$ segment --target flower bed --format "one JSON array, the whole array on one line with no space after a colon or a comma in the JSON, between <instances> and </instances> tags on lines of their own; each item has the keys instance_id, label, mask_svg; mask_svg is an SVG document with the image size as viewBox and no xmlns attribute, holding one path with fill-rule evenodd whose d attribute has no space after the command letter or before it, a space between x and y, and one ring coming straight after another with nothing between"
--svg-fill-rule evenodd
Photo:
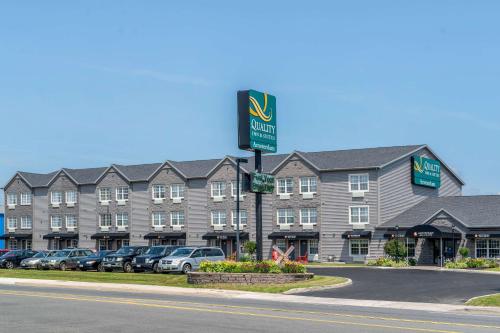
<instances>
[{"instance_id":1,"label":"flower bed","mask_svg":"<svg viewBox=\"0 0 500 333\"><path fill-rule=\"evenodd\" d=\"M193 272L188 274L188 283L197 284L281 284L309 280L315 275L311 273L306 273L306 269L304 265L294 262L286 262L281 265L276 264L274 261L250 262L243 262L223 261L221 262L203 262L201 263L199 272Z\"/></svg>"},{"instance_id":2,"label":"flower bed","mask_svg":"<svg viewBox=\"0 0 500 333\"><path fill-rule=\"evenodd\" d=\"M477 258L466 258L464 259L456 260L455 262L449 261L445 263L445 268L452 269L481 269L494 268L499 266L497 262L491 259Z\"/></svg>"},{"instance_id":3,"label":"flower bed","mask_svg":"<svg viewBox=\"0 0 500 333\"><path fill-rule=\"evenodd\" d=\"M407 267L412 265L403 260L397 261L393 259L385 257L380 257L379 259L373 260L368 261L367 265L370 266L392 267Z\"/></svg>"}]
</instances>

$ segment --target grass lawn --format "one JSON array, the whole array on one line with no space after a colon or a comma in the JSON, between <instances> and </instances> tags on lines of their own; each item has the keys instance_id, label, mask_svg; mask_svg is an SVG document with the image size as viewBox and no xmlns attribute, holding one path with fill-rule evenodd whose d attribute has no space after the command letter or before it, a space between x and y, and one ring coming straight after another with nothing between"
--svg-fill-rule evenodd
<instances>
[{"instance_id":1,"label":"grass lawn","mask_svg":"<svg viewBox=\"0 0 500 333\"><path fill-rule=\"evenodd\" d=\"M493 268L485 269L488 271L493 271L500 272L500 267L495 267L497 268Z\"/></svg>"},{"instance_id":2,"label":"grass lawn","mask_svg":"<svg viewBox=\"0 0 500 333\"><path fill-rule=\"evenodd\" d=\"M494 294L494 295L479 297L467 302L466 305L479 306L487 306L500 307L500 294Z\"/></svg>"},{"instance_id":3,"label":"grass lawn","mask_svg":"<svg viewBox=\"0 0 500 333\"><path fill-rule=\"evenodd\" d=\"M307 263L306 266L311 267L364 267L368 266L366 264L358 263L344 263L326 262L322 263L314 262L310 262L312 263Z\"/></svg>"},{"instance_id":4,"label":"grass lawn","mask_svg":"<svg viewBox=\"0 0 500 333\"><path fill-rule=\"evenodd\" d=\"M127 273L90 272L72 271L59 271L21 270L17 269L11 270L2 269L0 272L0 278L15 278L38 279L91 282L108 283L120 283L179 287L196 288L208 288L249 291L275 293L280 293L291 289L308 287L334 285L345 282L346 278L338 277L315 276L312 280L301 282L282 284L237 285L229 284L222 284L199 286L192 285L187 283L187 279L185 275L177 274Z\"/></svg>"}]
</instances>

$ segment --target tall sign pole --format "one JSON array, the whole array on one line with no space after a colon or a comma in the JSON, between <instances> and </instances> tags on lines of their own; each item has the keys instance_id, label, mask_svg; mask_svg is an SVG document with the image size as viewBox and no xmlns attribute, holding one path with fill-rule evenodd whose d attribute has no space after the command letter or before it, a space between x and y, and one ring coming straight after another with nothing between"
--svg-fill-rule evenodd
<instances>
[{"instance_id":1,"label":"tall sign pole","mask_svg":"<svg viewBox=\"0 0 500 333\"><path fill-rule=\"evenodd\" d=\"M241 187L240 178L241 180L240 173L240 164L241 162L246 163L248 163L248 160L243 158L237 158L236 163L237 161L237 172L236 187L237 195L236 206L237 222L236 227L237 225L236 236L236 261L239 261L240 255L240 222L241 224L240 217L240 195Z\"/></svg>"},{"instance_id":2,"label":"tall sign pole","mask_svg":"<svg viewBox=\"0 0 500 333\"><path fill-rule=\"evenodd\" d=\"M276 100L275 96L253 90L246 90L244 91L238 91L238 144L240 149L247 150L255 152L255 171L252 176L251 191L255 192L256 216L255 224L256 228L256 252L258 261L263 260L262 213L262 193L272 193L274 185L274 178L270 175L266 175L262 173L262 153L273 153L277 152ZM268 184L271 180L272 184Z\"/></svg>"}]
</instances>

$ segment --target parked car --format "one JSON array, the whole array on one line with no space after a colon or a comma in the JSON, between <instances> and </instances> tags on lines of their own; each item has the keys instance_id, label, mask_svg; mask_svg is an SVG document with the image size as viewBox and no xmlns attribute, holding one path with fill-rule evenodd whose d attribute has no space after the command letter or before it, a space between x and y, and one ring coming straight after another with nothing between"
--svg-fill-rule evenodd
<instances>
[{"instance_id":1,"label":"parked car","mask_svg":"<svg viewBox=\"0 0 500 333\"><path fill-rule=\"evenodd\" d=\"M71 248L73 249L66 249L58 251L54 254L52 256L41 259L39 265L41 269L58 269L62 271L69 269L76 269L78 260L82 259L94 253L89 249Z\"/></svg>"},{"instance_id":2,"label":"parked car","mask_svg":"<svg viewBox=\"0 0 500 333\"><path fill-rule=\"evenodd\" d=\"M105 272L110 272L114 270L122 270L127 273L133 272L132 260L137 256L145 253L148 247L144 246L124 246L114 253L106 256L103 259L103 264Z\"/></svg>"},{"instance_id":3,"label":"parked car","mask_svg":"<svg viewBox=\"0 0 500 333\"><path fill-rule=\"evenodd\" d=\"M152 271L155 273L159 273L158 264L160 259L169 255L175 250L182 246L164 245L166 246L152 246L142 255L137 256L132 260L132 264L134 272Z\"/></svg>"},{"instance_id":4,"label":"parked car","mask_svg":"<svg viewBox=\"0 0 500 333\"><path fill-rule=\"evenodd\" d=\"M12 250L0 257L0 267L3 268L12 269L20 265L21 261L24 259L29 258L33 256L37 253L36 251L28 250Z\"/></svg>"},{"instance_id":5,"label":"parked car","mask_svg":"<svg viewBox=\"0 0 500 333\"><path fill-rule=\"evenodd\" d=\"M83 271L90 270L96 270L100 272L104 271L104 268L102 264L103 258L108 255L114 253L114 251L107 250L104 250L93 253L87 257L80 259L77 263L78 268Z\"/></svg>"},{"instance_id":6,"label":"parked car","mask_svg":"<svg viewBox=\"0 0 500 333\"><path fill-rule=\"evenodd\" d=\"M222 250L216 247L203 247L199 248L187 247L179 248L174 251L168 256L160 260L159 269L162 272L179 272L186 273L199 268L199 266L202 261L221 261L225 260L225 256Z\"/></svg>"},{"instance_id":7,"label":"parked car","mask_svg":"<svg viewBox=\"0 0 500 333\"><path fill-rule=\"evenodd\" d=\"M0 249L0 256L1 256L9 252L11 250L7 249Z\"/></svg>"},{"instance_id":8,"label":"parked car","mask_svg":"<svg viewBox=\"0 0 500 333\"><path fill-rule=\"evenodd\" d=\"M55 254L58 251L40 251L33 256L29 258L23 259L20 263L20 268L28 269L32 269L39 268L41 259L49 257Z\"/></svg>"}]
</instances>

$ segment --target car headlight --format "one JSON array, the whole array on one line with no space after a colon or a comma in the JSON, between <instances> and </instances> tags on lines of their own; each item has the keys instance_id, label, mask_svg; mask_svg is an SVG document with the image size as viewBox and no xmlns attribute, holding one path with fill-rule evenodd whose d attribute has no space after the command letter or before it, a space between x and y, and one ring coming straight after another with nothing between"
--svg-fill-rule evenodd
<instances>
[{"instance_id":1,"label":"car headlight","mask_svg":"<svg viewBox=\"0 0 500 333\"><path fill-rule=\"evenodd\" d=\"M91 265L95 263L97 261L93 260L91 261L87 261L86 263Z\"/></svg>"},{"instance_id":2,"label":"car headlight","mask_svg":"<svg viewBox=\"0 0 500 333\"><path fill-rule=\"evenodd\" d=\"M173 261L172 259L172 264L177 265L181 262L180 261L179 259L174 259Z\"/></svg>"},{"instance_id":3,"label":"car headlight","mask_svg":"<svg viewBox=\"0 0 500 333\"><path fill-rule=\"evenodd\" d=\"M123 258L119 257L115 259L117 260L115 261L119 262L123 261Z\"/></svg>"},{"instance_id":4,"label":"car headlight","mask_svg":"<svg viewBox=\"0 0 500 333\"><path fill-rule=\"evenodd\" d=\"M81 262L79 259L77 262L78 265L82 263Z\"/></svg>"},{"instance_id":5,"label":"car headlight","mask_svg":"<svg viewBox=\"0 0 500 333\"><path fill-rule=\"evenodd\" d=\"M145 262L150 263L154 263L154 259L149 259Z\"/></svg>"},{"instance_id":6,"label":"car headlight","mask_svg":"<svg viewBox=\"0 0 500 333\"><path fill-rule=\"evenodd\" d=\"M57 260L53 259L52 260L51 258L50 263L56 263Z\"/></svg>"}]
</instances>

